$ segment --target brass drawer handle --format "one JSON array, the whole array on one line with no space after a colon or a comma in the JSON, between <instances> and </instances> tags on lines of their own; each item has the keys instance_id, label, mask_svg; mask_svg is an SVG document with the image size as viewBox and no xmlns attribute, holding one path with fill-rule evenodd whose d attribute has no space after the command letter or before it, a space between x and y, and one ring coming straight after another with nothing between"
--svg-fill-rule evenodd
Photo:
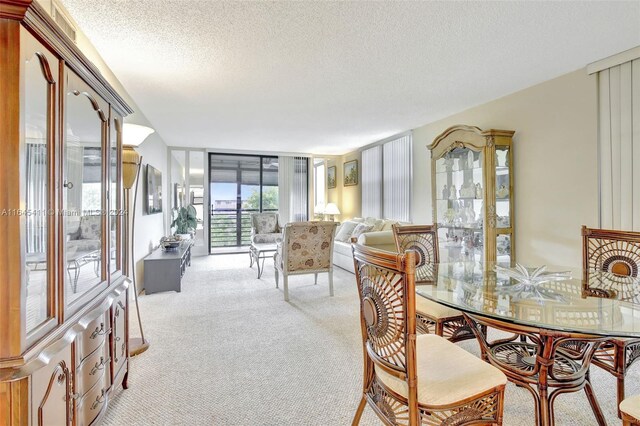
<instances>
[{"instance_id":1,"label":"brass drawer handle","mask_svg":"<svg viewBox=\"0 0 640 426\"><path fill-rule=\"evenodd\" d=\"M110 331L110 329L105 329L104 327L104 323L101 323L100 326L95 329L90 336L90 339L94 339L98 336L105 335L109 333Z\"/></svg>"},{"instance_id":2,"label":"brass drawer handle","mask_svg":"<svg viewBox=\"0 0 640 426\"><path fill-rule=\"evenodd\" d=\"M94 410L95 409L104 402L105 398L104 399L105 394L105 390L103 388L101 392L101 393L96 399L93 403L90 409L90 410Z\"/></svg>"},{"instance_id":3,"label":"brass drawer handle","mask_svg":"<svg viewBox=\"0 0 640 426\"><path fill-rule=\"evenodd\" d=\"M97 371L103 370L106 365L110 360L110 357L104 358L105 357L100 357L100 361L95 363L95 366L91 369L90 374L90 375L94 375Z\"/></svg>"}]
</instances>

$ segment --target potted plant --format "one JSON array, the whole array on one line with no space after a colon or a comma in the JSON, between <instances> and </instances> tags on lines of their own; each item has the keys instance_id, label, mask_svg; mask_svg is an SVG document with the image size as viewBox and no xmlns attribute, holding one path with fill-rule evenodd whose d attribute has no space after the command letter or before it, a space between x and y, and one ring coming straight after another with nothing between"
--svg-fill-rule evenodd
<instances>
[{"instance_id":1,"label":"potted plant","mask_svg":"<svg viewBox=\"0 0 640 426\"><path fill-rule=\"evenodd\" d=\"M197 225L197 216L195 208L191 205L177 209L173 209L176 214L175 218L171 224L171 228L175 228L175 235L179 235L185 239L191 238L191 234L195 229Z\"/></svg>"}]
</instances>

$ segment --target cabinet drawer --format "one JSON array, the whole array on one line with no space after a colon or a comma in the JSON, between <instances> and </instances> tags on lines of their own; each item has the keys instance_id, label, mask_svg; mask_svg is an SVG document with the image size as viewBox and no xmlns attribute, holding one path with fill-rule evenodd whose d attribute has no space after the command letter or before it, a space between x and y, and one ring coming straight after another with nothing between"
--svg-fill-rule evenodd
<instances>
[{"instance_id":1,"label":"cabinet drawer","mask_svg":"<svg viewBox=\"0 0 640 426\"><path fill-rule=\"evenodd\" d=\"M88 426L100 413L106 402L108 387L105 380L106 376L103 374L98 381L80 400L77 411L77 426Z\"/></svg>"},{"instance_id":2,"label":"cabinet drawer","mask_svg":"<svg viewBox=\"0 0 640 426\"><path fill-rule=\"evenodd\" d=\"M104 313L90 323L86 330L79 336L76 346L77 355L76 359L78 363L81 363L86 357L94 352L99 346L105 342L106 338L110 331L109 324Z\"/></svg>"},{"instance_id":3,"label":"cabinet drawer","mask_svg":"<svg viewBox=\"0 0 640 426\"><path fill-rule=\"evenodd\" d=\"M103 376L109 372L109 365L110 359L107 348L107 344L103 343L98 349L84 359L76 371L76 393L82 396Z\"/></svg>"},{"instance_id":4,"label":"cabinet drawer","mask_svg":"<svg viewBox=\"0 0 640 426\"><path fill-rule=\"evenodd\" d=\"M112 340L113 343L111 359L113 360L113 371L115 377L123 366L126 363L128 351L126 330L128 310L128 301L127 296L128 292L124 291L118 298L113 305Z\"/></svg>"}]
</instances>

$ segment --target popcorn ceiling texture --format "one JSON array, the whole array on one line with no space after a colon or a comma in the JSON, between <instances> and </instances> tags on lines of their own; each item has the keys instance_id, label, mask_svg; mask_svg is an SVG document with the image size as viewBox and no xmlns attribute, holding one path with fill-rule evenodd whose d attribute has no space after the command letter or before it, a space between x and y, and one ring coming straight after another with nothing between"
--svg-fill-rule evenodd
<instances>
[{"instance_id":1,"label":"popcorn ceiling texture","mask_svg":"<svg viewBox=\"0 0 640 426\"><path fill-rule=\"evenodd\" d=\"M425 124L582 67L591 62L640 44L640 2L265 2L61 0L168 145L341 154L384 137Z\"/></svg>"}]
</instances>

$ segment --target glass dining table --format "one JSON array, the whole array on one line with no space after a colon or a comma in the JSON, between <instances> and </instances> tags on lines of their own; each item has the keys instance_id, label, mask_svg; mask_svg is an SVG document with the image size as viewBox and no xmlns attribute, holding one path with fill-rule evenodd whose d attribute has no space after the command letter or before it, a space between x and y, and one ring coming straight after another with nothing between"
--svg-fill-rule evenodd
<instances>
[{"instance_id":1,"label":"glass dining table","mask_svg":"<svg viewBox=\"0 0 640 426\"><path fill-rule=\"evenodd\" d=\"M608 272L556 267L542 268L510 268L490 262L459 262L421 265L416 268L416 294L449 307L459 310L478 339L483 359L502 370L512 382L530 391L534 398L537 425L554 425L553 405L556 397L562 393L584 390L599 425L607 425L594 394L589 377L589 368L594 355L607 356L607 341L612 338L638 340L637 350L640 357L640 283L637 278L619 276ZM486 332L499 329L502 333Z\"/></svg>"}]
</instances>

